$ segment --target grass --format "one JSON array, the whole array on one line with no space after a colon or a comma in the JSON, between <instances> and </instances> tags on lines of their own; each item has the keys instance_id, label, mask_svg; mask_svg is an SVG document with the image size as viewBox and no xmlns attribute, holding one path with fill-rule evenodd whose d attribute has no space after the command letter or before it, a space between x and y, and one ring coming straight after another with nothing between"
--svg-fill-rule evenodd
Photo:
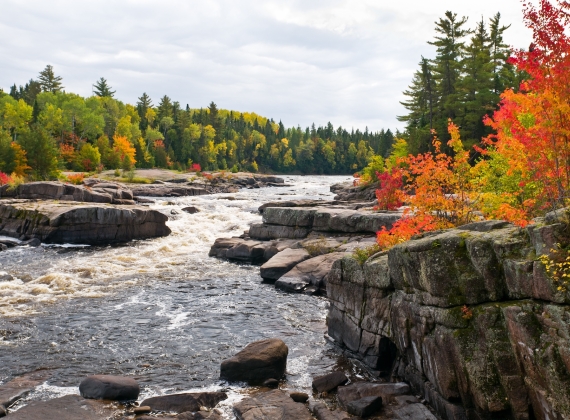
<instances>
[{"instance_id":1,"label":"grass","mask_svg":"<svg viewBox=\"0 0 570 420\"><path fill-rule=\"evenodd\" d=\"M356 260L358 261L361 266L373 255L380 251L381 250L379 246L376 244L374 244L370 246L365 248L356 248L353 252L352 257Z\"/></svg>"}]
</instances>

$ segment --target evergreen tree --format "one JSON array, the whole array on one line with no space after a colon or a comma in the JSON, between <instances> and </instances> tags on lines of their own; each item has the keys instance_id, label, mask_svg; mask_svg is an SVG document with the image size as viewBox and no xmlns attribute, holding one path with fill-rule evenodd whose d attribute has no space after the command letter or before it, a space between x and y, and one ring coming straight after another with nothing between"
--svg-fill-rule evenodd
<instances>
[{"instance_id":1,"label":"evergreen tree","mask_svg":"<svg viewBox=\"0 0 570 420\"><path fill-rule=\"evenodd\" d=\"M173 117L173 105L171 99L166 95L164 95L161 99L157 109L157 115L158 121L160 121L165 117Z\"/></svg>"},{"instance_id":2,"label":"evergreen tree","mask_svg":"<svg viewBox=\"0 0 570 420\"><path fill-rule=\"evenodd\" d=\"M101 77L93 86L93 92L96 96L101 97L113 97L116 92L111 90L112 89L105 78Z\"/></svg>"},{"instance_id":3,"label":"evergreen tree","mask_svg":"<svg viewBox=\"0 0 570 420\"><path fill-rule=\"evenodd\" d=\"M61 91L64 87L61 85L62 77L58 76L55 76L52 65L47 65L45 69L39 73L38 81L42 90L42 91L55 93Z\"/></svg>"},{"instance_id":4,"label":"evergreen tree","mask_svg":"<svg viewBox=\"0 0 570 420\"><path fill-rule=\"evenodd\" d=\"M435 31L436 31L435 41L429 41L428 44L436 46L437 50L436 59L432 60L433 66L433 76L437 83L439 104L438 109L437 121L433 124L442 138L447 138L447 121L449 118L454 119L461 108L460 102L456 92L456 87L461 75L461 58L465 48L463 38L468 35L471 31L463 28L467 21L467 17L457 18L457 14L447 11L444 18L440 18L436 25Z\"/></svg>"},{"instance_id":5,"label":"evergreen tree","mask_svg":"<svg viewBox=\"0 0 570 420\"><path fill-rule=\"evenodd\" d=\"M468 147L479 142L485 136L489 134L488 128L483 124L483 117L487 114L491 115L499 101L499 95L494 92L493 62L491 52L491 41L483 20L478 23L469 45L466 48L462 63L464 76L456 83L459 99L464 108L457 114L456 123L460 124L463 142Z\"/></svg>"},{"instance_id":6,"label":"evergreen tree","mask_svg":"<svg viewBox=\"0 0 570 420\"><path fill-rule=\"evenodd\" d=\"M152 101L150 97L144 92L141 97L139 97L136 105L137 109L140 119L140 128L142 131L146 130L149 124L147 117L147 113L148 109L152 108Z\"/></svg>"}]
</instances>

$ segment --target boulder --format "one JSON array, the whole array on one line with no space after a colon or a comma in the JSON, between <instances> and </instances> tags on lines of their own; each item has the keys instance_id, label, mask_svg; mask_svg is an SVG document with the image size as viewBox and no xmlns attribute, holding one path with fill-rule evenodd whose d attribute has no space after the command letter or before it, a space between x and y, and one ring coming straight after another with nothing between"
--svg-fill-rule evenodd
<instances>
[{"instance_id":1,"label":"boulder","mask_svg":"<svg viewBox=\"0 0 570 420\"><path fill-rule=\"evenodd\" d=\"M14 412L9 414L7 419L12 420L79 420L96 420L112 418L118 414L118 410L111 405L96 401L91 400L87 400L78 395L69 395L62 397L53 399L46 401L34 401Z\"/></svg>"},{"instance_id":2,"label":"boulder","mask_svg":"<svg viewBox=\"0 0 570 420\"><path fill-rule=\"evenodd\" d=\"M273 281L278 279L298 264L306 260L310 257L308 253L305 249L286 249L272 257L271 259L261 266L260 273L261 276L264 280Z\"/></svg>"},{"instance_id":3,"label":"boulder","mask_svg":"<svg viewBox=\"0 0 570 420\"><path fill-rule=\"evenodd\" d=\"M266 380L272 378L280 380L284 375L286 368L288 349L287 345L280 339L265 339L248 344L245 348L229 359L224 360L221 365L220 378L230 381L239 382L243 381L252 384L261 384Z\"/></svg>"},{"instance_id":4,"label":"boulder","mask_svg":"<svg viewBox=\"0 0 570 420\"><path fill-rule=\"evenodd\" d=\"M300 403L304 403L308 401L309 397L310 396L306 393L302 392L295 392L295 391L290 393L290 397L294 400L293 401Z\"/></svg>"},{"instance_id":5,"label":"boulder","mask_svg":"<svg viewBox=\"0 0 570 420\"><path fill-rule=\"evenodd\" d=\"M405 383L377 383L359 382L347 386L339 387L337 393L338 400L342 407L347 407L352 402L368 397L381 397L381 400L388 404L394 397L410 393L411 389L409 385Z\"/></svg>"},{"instance_id":6,"label":"boulder","mask_svg":"<svg viewBox=\"0 0 570 420\"><path fill-rule=\"evenodd\" d=\"M94 399L117 400L121 401L136 400L140 392L139 384L133 378L120 376L102 375L94 375L86 378L79 384L79 390L82 397L89 399Z\"/></svg>"},{"instance_id":7,"label":"boulder","mask_svg":"<svg viewBox=\"0 0 570 420\"><path fill-rule=\"evenodd\" d=\"M365 397L351 402L347 405L347 409L348 413L352 414L359 417L366 417L370 416L379 411L382 407L382 398L377 396L373 396L369 397Z\"/></svg>"},{"instance_id":8,"label":"boulder","mask_svg":"<svg viewBox=\"0 0 570 420\"><path fill-rule=\"evenodd\" d=\"M349 380L343 372L333 372L328 374L317 377L313 379L312 386L315 391L320 393L325 392L331 391L341 385L345 384Z\"/></svg>"},{"instance_id":9,"label":"boulder","mask_svg":"<svg viewBox=\"0 0 570 420\"><path fill-rule=\"evenodd\" d=\"M309 286L314 286L318 289L326 290L326 284L327 278L332 268L333 263L349 254L336 252L311 258L299 263L292 269L278 279L275 284L275 287L290 292L302 292Z\"/></svg>"},{"instance_id":10,"label":"boulder","mask_svg":"<svg viewBox=\"0 0 570 420\"><path fill-rule=\"evenodd\" d=\"M202 392L198 393L185 393L160 396L149 398L141 402L141 405L143 405L151 407L152 411L157 411L181 413L188 412L196 412L200 410L200 407L213 408L220 402L227 399L227 394L223 392Z\"/></svg>"},{"instance_id":11,"label":"boulder","mask_svg":"<svg viewBox=\"0 0 570 420\"><path fill-rule=\"evenodd\" d=\"M18 237L23 235L40 240L45 243L57 243L104 244L124 242L137 239L145 239L170 235L170 229L166 226L167 216L157 211L135 206L123 207L108 205L100 205L85 203L63 203L51 201L33 202L22 200L5 200L0 203L0 235L4 235Z\"/></svg>"},{"instance_id":12,"label":"boulder","mask_svg":"<svg viewBox=\"0 0 570 420\"><path fill-rule=\"evenodd\" d=\"M279 390L274 390L269 392L258 394L252 397L246 398L234 405L234 412L238 420L311 420L312 418L308 410L305 405L294 402L285 391Z\"/></svg>"}]
</instances>

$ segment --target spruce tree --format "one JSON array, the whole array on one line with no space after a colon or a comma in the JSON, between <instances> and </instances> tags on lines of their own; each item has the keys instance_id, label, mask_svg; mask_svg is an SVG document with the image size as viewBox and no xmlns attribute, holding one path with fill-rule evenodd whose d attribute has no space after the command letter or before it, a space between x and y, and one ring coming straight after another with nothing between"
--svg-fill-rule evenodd
<instances>
[{"instance_id":1,"label":"spruce tree","mask_svg":"<svg viewBox=\"0 0 570 420\"><path fill-rule=\"evenodd\" d=\"M64 87L61 85L62 77L58 76L55 76L52 65L47 65L45 69L39 73L38 81L41 87L42 91L55 93L61 91Z\"/></svg>"},{"instance_id":2,"label":"spruce tree","mask_svg":"<svg viewBox=\"0 0 570 420\"><path fill-rule=\"evenodd\" d=\"M456 90L456 85L461 76L461 58L465 48L463 38L468 35L471 31L463 27L467 21L467 17L457 18L457 14L447 11L444 18L440 18L436 25L435 30L437 34L434 41L429 41L429 45L434 45L437 49L436 58L432 60L433 66L433 76L437 83L439 104L437 112L437 119L433 124L441 138L447 138L447 121L449 118L454 119L460 110L460 105L458 96Z\"/></svg>"},{"instance_id":3,"label":"spruce tree","mask_svg":"<svg viewBox=\"0 0 570 420\"><path fill-rule=\"evenodd\" d=\"M164 95L161 99L157 109L157 115L158 121L160 121L165 117L173 117L173 105L171 99L166 95Z\"/></svg>"},{"instance_id":4,"label":"spruce tree","mask_svg":"<svg viewBox=\"0 0 570 420\"><path fill-rule=\"evenodd\" d=\"M465 53L462 62L463 77L456 84L459 100L463 104L462 109L456 116L456 123L461 126L462 139L468 147L481 141L482 137L486 136L489 132L483 121L484 116L493 112L499 101L499 95L494 92L493 62L491 52L491 40L485 26L485 22L481 20L477 25L469 44L465 49Z\"/></svg>"},{"instance_id":5,"label":"spruce tree","mask_svg":"<svg viewBox=\"0 0 570 420\"><path fill-rule=\"evenodd\" d=\"M112 89L105 78L101 77L93 86L93 92L96 96L101 97L113 97L116 92L111 90Z\"/></svg>"},{"instance_id":6,"label":"spruce tree","mask_svg":"<svg viewBox=\"0 0 570 420\"><path fill-rule=\"evenodd\" d=\"M140 118L140 122L139 126L142 131L146 130L149 124L146 117L148 109L152 107L152 101L150 97L144 92L142 96L138 98L138 101L136 105L138 114Z\"/></svg>"}]
</instances>

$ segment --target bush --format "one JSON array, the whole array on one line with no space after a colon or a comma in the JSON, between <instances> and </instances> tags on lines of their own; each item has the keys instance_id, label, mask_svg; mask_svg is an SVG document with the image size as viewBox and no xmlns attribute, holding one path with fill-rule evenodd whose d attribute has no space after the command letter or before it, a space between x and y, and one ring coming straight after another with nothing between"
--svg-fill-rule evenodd
<instances>
[{"instance_id":1,"label":"bush","mask_svg":"<svg viewBox=\"0 0 570 420\"><path fill-rule=\"evenodd\" d=\"M68 182L75 185L80 185L83 183L85 176L85 174L83 173L80 173L76 174L70 174L66 176L66 178L67 182Z\"/></svg>"}]
</instances>

